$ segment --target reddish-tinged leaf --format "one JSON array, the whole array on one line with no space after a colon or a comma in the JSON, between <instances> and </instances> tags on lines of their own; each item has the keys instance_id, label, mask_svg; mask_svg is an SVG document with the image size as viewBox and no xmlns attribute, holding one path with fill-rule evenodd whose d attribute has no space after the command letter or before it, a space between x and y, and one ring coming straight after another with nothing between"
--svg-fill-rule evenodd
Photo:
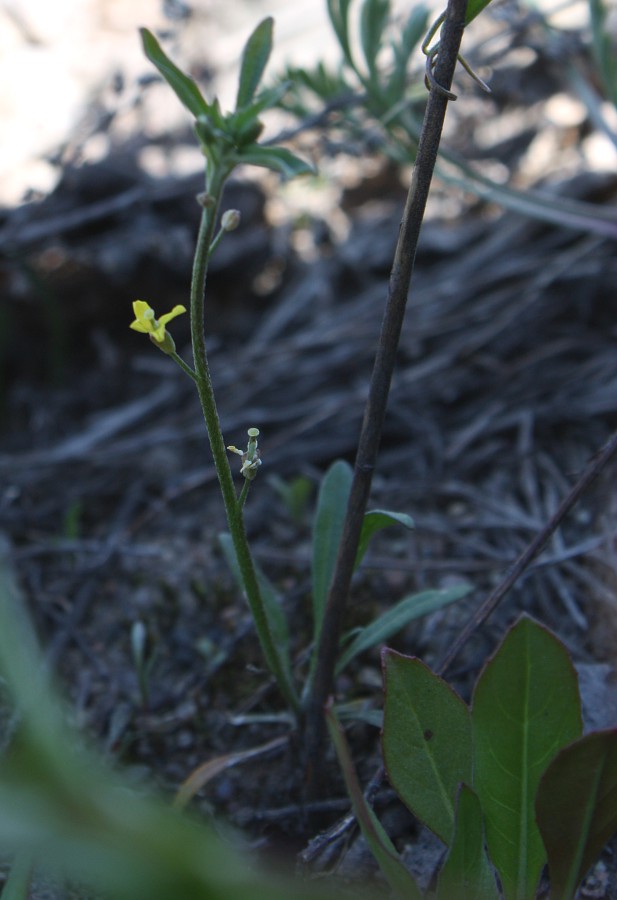
<instances>
[{"instance_id":1,"label":"reddish-tinged leaf","mask_svg":"<svg viewBox=\"0 0 617 900\"><path fill-rule=\"evenodd\" d=\"M541 779L536 801L537 820L547 853L551 885L551 900L569 900L574 894L579 883L606 843L617 830L617 729L590 734L564 748L554 759Z\"/></svg>"}]
</instances>

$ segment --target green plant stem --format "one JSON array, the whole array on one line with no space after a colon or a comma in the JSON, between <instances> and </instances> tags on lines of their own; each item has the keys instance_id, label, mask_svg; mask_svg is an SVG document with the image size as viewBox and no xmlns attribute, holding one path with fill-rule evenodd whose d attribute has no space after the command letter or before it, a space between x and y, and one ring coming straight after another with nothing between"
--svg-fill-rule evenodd
<instances>
[{"instance_id":1,"label":"green plant stem","mask_svg":"<svg viewBox=\"0 0 617 900\"><path fill-rule=\"evenodd\" d=\"M207 192L211 202L203 209L195 253L191 284L190 309L192 343L196 385L207 430L214 463L224 503L228 525L247 597L258 635L266 660L288 704L297 714L299 705L296 693L287 676L273 638L261 596L244 526L242 507L237 497L232 474L223 437L210 374L205 341L204 301L209 253L213 238L218 210L227 173L218 170L213 166L207 182Z\"/></svg>"},{"instance_id":2,"label":"green plant stem","mask_svg":"<svg viewBox=\"0 0 617 900\"><path fill-rule=\"evenodd\" d=\"M390 385L396 357L420 231L442 132L448 100L447 94L433 87L429 95L413 173L402 221L389 285L388 296L361 431L343 532L334 573L327 600L317 653L318 659L305 710L309 779L314 779L319 768L325 737L324 707L333 691L335 668L343 619L380 441ZM442 32L434 75L436 83L447 91L451 85L464 28L467 0L449 0Z\"/></svg>"},{"instance_id":3,"label":"green plant stem","mask_svg":"<svg viewBox=\"0 0 617 900\"><path fill-rule=\"evenodd\" d=\"M197 375L189 365L175 352L169 354L184 372L195 382L197 382Z\"/></svg>"}]
</instances>

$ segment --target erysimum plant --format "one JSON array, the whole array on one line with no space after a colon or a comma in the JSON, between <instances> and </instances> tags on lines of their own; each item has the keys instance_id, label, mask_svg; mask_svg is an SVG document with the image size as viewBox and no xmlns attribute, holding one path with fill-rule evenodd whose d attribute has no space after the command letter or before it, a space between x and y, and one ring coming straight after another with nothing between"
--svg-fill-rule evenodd
<instances>
[{"instance_id":1,"label":"erysimum plant","mask_svg":"<svg viewBox=\"0 0 617 900\"><path fill-rule=\"evenodd\" d=\"M146 301L136 300L133 305L134 320L129 327L148 336L155 346L173 359L195 383L207 429L213 459L225 507L229 531L221 537L222 550L248 601L263 654L296 723L303 722L303 714L313 699L319 658L338 655L338 639L333 653L322 640L326 602L340 544L346 540L343 533L344 515L352 490L352 469L346 462L336 462L326 474L319 493L313 533L313 592L314 648L303 690L298 689L292 670L290 641L286 622L276 590L252 559L244 526L243 511L251 485L261 465L258 427L249 427L246 447L225 446L209 368L206 344L204 303L209 260L224 235L238 227L239 213L233 210L220 211L225 184L237 166L247 164L268 168L287 178L310 173L312 168L286 148L261 145L257 142L263 127L259 117L264 111L278 103L288 86L283 83L266 90L258 90L272 47L273 19L267 18L258 25L244 47L234 111L223 114L217 99L207 101L194 81L169 59L151 32L141 29L144 51L194 119L194 130L205 160L205 190L196 197L203 211L195 251L189 304L193 358L192 366L180 356L167 325L187 309L181 304L160 316ZM414 618L460 598L469 590L466 585L443 591L429 591L405 598L348 640L338 664L338 671L359 653L396 632ZM410 529L414 523L407 515L381 510L360 510L361 527L354 552L353 569L360 564L373 533L394 523ZM239 455L243 487L236 492L227 452ZM395 350L395 343L388 337L390 348Z\"/></svg>"}]
</instances>

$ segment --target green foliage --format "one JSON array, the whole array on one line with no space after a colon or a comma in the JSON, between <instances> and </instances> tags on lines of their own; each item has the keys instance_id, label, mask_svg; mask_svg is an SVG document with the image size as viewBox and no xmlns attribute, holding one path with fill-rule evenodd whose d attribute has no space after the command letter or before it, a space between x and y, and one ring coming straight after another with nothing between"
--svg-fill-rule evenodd
<instances>
[{"instance_id":1,"label":"green foliage","mask_svg":"<svg viewBox=\"0 0 617 900\"><path fill-rule=\"evenodd\" d=\"M464 783L459 786L456 805L454 835L444 864L439 876L438 886L435 900L465 900L465 898L482 898L482 900L498 900L499 896L494 873L486 853L483 817L480 802L476 793Z\"/></svg>"},{"instance_id":2,"label":"green foliage","mask_svg":"<svg viewBox=\"0 0 617 900\"><path fill-rule=\"evenodd\" d=\"M152 33L144 28L140 29L145 54L156 67L182 103L195 119L195 130L203 153L210 165L225 180L236 165L245 164L268 168L288 178L312 172L312 167L285 148L260 146L256 142L263 129L259 114L279 103L287 85L281 84L255 97L272 49L273 20L269 17L259 24L248 39L243 52L235 111L224 116L216 98L210 103L206 101L192 78L185 74L169 59Z\"/></svg>"},{"instance_id":3,"label":"green foliage","mask_svg":"<svg viewBox=\"0 0 617 900\"><path fill-rule=\"evenodd\" d=\"M260 633L260 622L256 621L258 636L270 668L274 671L280 670L284 674L286 692L290 694L295 698L295 691L291 666L291 653L289 633L286 618L281 604L281 600L271 582L260 567L254 564L261 597L268 627L273 638L273 648L276 655L276 659L269 658L268 644ZM237 555L231 535L223 532L219 537L220 544L227 562L240 588L246 591L246 586L243 573Z\"/></svg>"},{"instance_id":4,"label":"green foliage","mask_svg":"<svg viewBox=\"0 0 617 900\"><path fill-rule=\"evenodd\" d=\"M537 823L546 849L552 890L551 897L555 900L566 900L574 895L577 886L604 846L617 830L617 729L592 733L561 750L555 757L541 778L536 800Z\"/></svg>"},{"instance_id":5,"label":"green foliage","mask_svg":"<svg viewBox=\"0 0 617 900\"><path fill-rule=\"evenodd\" d=\"M272 17L267 17L257 27L247 41L243 53L236 103L236 108L240 109L249 105L252 101L263 75L272 50L273 24Z\"/></svg>"},{"instance_id":6,"label":"green foliage","mask_svg":"<svg viewBox=\"0 0 617 900\"><path fill-rule=\"evenodd\" d=\"M589 4L592 35L592 48L599 75L607 98L617 107L617 42L613 33L608 29L608 16L610 7L602 0L589 0Z\"/></svg>"},{"instance_id":7,"label":"green foliage","mask_svg":"<svg viewBox=\"0 0 617 900\"><path fill-rule=\"evenodd\" d=\"M341 672L353 658L362 652L385 642L408 625L411 621L434 612L443 607L459 600L468 594L471 589L470 585L460 585L448 589L423 591L404 597L363 628L357 630L347 644L341 654L337 666L337 672Z\"/></svg>"},{"instance_id":8,"label":"green foliage","mask_svg":"<svg viewBox=\"0 0 617 900\"><path fill-rule=\"evenodd\" d=\"M606 842L617 831L617 810L614 799L617 788L617 729L581 737L581 713L576 672L564 647L551 632L524 615L510 630L478 678L470 711L446 684L417 659L403 657L388 650L383 652L385 696L383 735L384 762L391 783L407 806L450 846L439 881L437 900L452 898L490 900L499 896L490 863L495 867L506 900L534 900L542 868L548 860L553 897L565 900L573 898L579 882Z\"/></svg>"},{"instance_id":9,"label":"green foliage","mask_svg":"<svg viewBox=\"0 0 617 900\"><path fill-rule=\"evenodd\" d=\"M550 761L565 744L581 735L582 727L577 677L566 650L554 635L528 618L522 618L510 632L493 658L487 664L476 685L472 706L474 741L474 787L480 798L486 821L487 841L493 862L499 870L506 898L533 898L546 857L539 830L535 821L535 799L541 777Z\"/></svg>"},{"instance_id":10,"label":"green foliage","mask_svg":"<svg viewBox=\"0 0 617 900\"><path fill-rule=\"evenodd\" d=\"M45 868L46 863L115 900L245 900L287 900L291 896L306 900L334 899L326 889L268 876L252 867L245 854L231 850L211 829L172 810L162 802L131 789L82 746L82 740L67 727L62 709L50 685L35 638L14 584L5 566L0 564L0 674L10 688L19 724L0 768L0 842L4 853L16 853L16 863L2 896L22 900L33 857Z\"/></svg>"},{"instance_id":11,"label":"green foliage","mask_svg":"<svg viewBox=\"0 0 617 900\"><path fill-rule=\"evenodd\" d=\"M383 654L385 694L383 741L384 762L390 782L406 805L446 843L450 843L454 831L456 795L460 783L470 784L472 773L472 730L469 710L447 683L433 674L420 660L408 658L387 649Z\"/></svg>"},{"instance_id":12,"label":"green foliage","mask_svg":"<svg viewBox=\"0 0 617 900\"><path fill-rule=\"evenodd\" d=\"M343 731L332 708L328 708L326 715L329 731L334 744L357 821L368 844L390 886L397 896L406 900L420 900L421 894L414 880L401 861L393 844L377 818L366 802L362 792Z\"/></svg>"},{"instance_id":13,"label":"green foliage","mask_svg":"<svg viewBox=\"0 0 617 900\"><path fill-rule=\"evenodd\" d=\"M286 481L276 474L268 476L268 481L281 498L294 524L298 526L303 524L307 516L309 499L313 490L313 486L311 480L305 476L300 475Z\"/></svg>"},{"instance_id":14,"label":"green foliage","mask_svg":"<svg viewBox=\"0 0 617 900\"><path fill-rule=\"evenodd\" d=\"M355 46L351 14L355 0L328 0L329 18L342 53L338 66L329 67L320 61L310 69L288 68L280 78L291 86L280 101L280 106L301 119L337 108L338 114L332 125L338 136L337 149L354 154L379 150L400 165L414 161L420 130L420 116L426 100L424 66L414 65L413 53L422 43L429 24L429 11L422 1L413 5L405 22L392 24L388 0L359 0L361 61L356 60L351 49ZM594 204L561 198L534 190L521 191L494 181L442 147L435 172L443 182L452 184L485 200L529 217L613 238L617 237L613 211ZM613 38L607 26L607 7L604 0L590 0L594 56L606 95L617 106L617 55ZM470 24L488 5L491 0L468 0L465 25ZM600 120L600 127L615 137L595 102L592 117ZM437 20L428 32L431 39L439 29L442 20ZM367 135L370 135L370 151L367 151ZM570 75L580 81L575 69Z\"/></svg>"}]
</instances>

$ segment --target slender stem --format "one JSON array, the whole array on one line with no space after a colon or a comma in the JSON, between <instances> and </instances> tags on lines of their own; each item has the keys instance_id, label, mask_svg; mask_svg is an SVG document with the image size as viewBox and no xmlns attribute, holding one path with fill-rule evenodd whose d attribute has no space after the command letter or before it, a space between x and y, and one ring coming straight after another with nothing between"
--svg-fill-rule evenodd
<instances>
[{"instance_id":1,"label":"slender stem","mask_svg":"<svg viewBox=\"0 0 617 900\"><path fill-rule=\"evenodd\" d=\"M240 495L238 499L238 504L242 509L246 502L250 486L250 479L245 479Z\"/></svg>"},{"instance_id":2,"label":"slender stem","mask_svg":"<svg viewBox=\"0 0 617 900\"><path fill-rule=\"evenodd\" d=\"M175 352L169 354L179 366L193 381L197 382L197 376L191 367Z\"/></svg>"},{"instance_id":3,"label":"slender stem","mask_svg":"<svg viewBox=\"0 0 617 900\"><path fill-rule=\"evenodd\" d=\"M324 707L333 690L335 667L343 618L350 586L361 530L380 442L391 379L394 368L419 235L441 136L448 100L447 90L451 84L464 27L467 0L449 0L442 32L434 79L443 88L430 90L410 188L401 225L389 286L388 296L361 431L343 532L323 620L317 652L318 656L314 680L308 695L305 713L308 750L309 778L317 771L325 737Z\"/></svg>"},{"instance_id":4,"label":"slender stem","mask_svg":"<svg viewBox=\"0 0 617 900\"><path fill-rule=\"evenodd\" d=\"M197 389L206 425L214 463L224 503L228 525L247 598L255 623L258 636L267 662L288 704L297 713L299 705L297 696L274 641L261 595L245 531L242 508L238 500L220 424L208 362L205 339L204 299L207 275L209 253L213 238L218 210L227 174L212 169L207 185L207 192L210 202L203 209L193 264L190 305L192 345Z\"/></svg>"}]
</instances>

